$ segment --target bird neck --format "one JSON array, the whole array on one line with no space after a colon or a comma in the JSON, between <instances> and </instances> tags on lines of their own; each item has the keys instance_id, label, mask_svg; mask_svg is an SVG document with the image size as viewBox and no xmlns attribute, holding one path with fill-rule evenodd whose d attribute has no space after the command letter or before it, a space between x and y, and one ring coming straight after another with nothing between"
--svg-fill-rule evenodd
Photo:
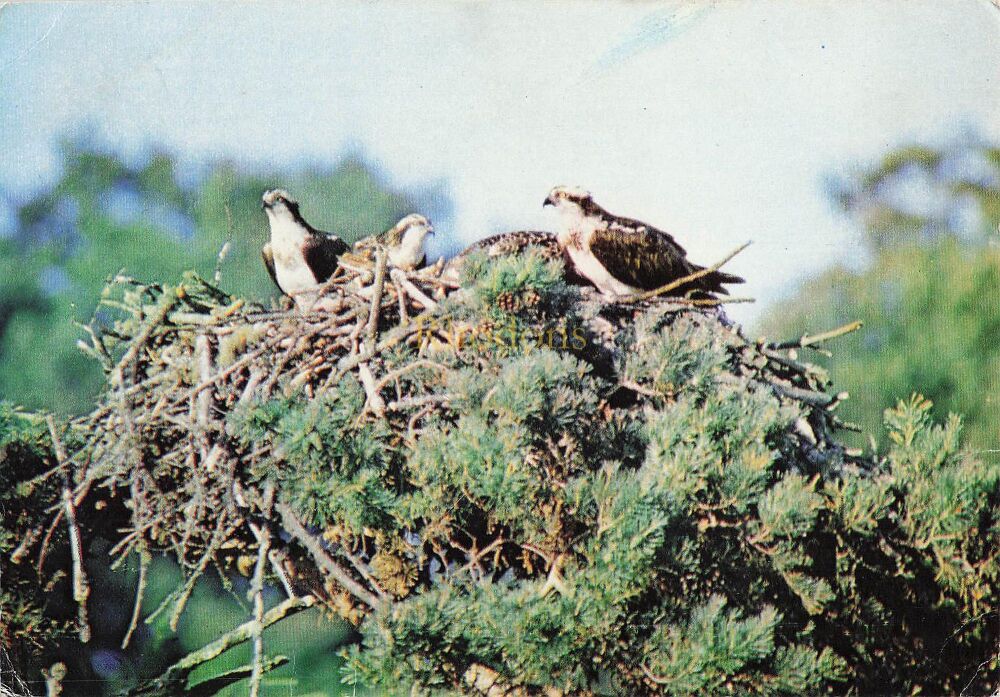
<instances>
[{"instance_id":1,"label":"bird neck","mask_svg":"<svg viewBox=\"0 0 1000 697\"><path fill-rule=\"evenodd\" d=\"M560 211L560 226L559 241L564 247L571 242L577 245L589 244L589 240L601 223L600 218L590 215L578 206L565 206Z\"/></svg>"},{"instance_id":2,"label":"bird neck","mask_svg":"<svg viewBox=\"0 0 1000 697\"><path fill-rule=\"evenodd\" d=\"M310 233L308 229L293 218L286 216L273 216L269 215L270 230L272 243L280 246L291 245L301 245Z\"/></svg>"},{"instance_id":3,"label":"bird neck","mask_svg":"<svg viewBox=\"0 0 1000 697\"><path fill-rule=\"evenodd\" d=\"M404 234L401 244L390 252L390 261L397 266L416 266L424 256L423 247L423 243L424 239L423 235L410 233L412 234Z\"/></svg>"}]
</instances>

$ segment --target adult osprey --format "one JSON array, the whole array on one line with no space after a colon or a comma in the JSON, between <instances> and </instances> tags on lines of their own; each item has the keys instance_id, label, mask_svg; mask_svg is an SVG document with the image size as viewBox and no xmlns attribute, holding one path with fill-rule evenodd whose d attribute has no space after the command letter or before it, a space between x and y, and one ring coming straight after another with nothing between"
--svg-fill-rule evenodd
<instances>
[{"instance_id":1,"label":"adult osprey","mask_svg":"<svg viewBox=\"0 0 1000 697\"><path fill-rule=\"evenodd\" d=\"M314 305L317 298L314 291L330 277L336 268L338 258L350 248L345 242L335 235L317 230L304 220L299 211L299 204L284 189L266 191L262 198L262 207L268 218L270 229L270 241L261 249L264 263L273 281L283 293L292 297L299 309L308 310Z\"/></svg>"},{"instance_id":2,"label":"adult osprey","mask_svg":"<svg viewBox=\"0 0 1000 697\"><path fill-rule=\"evenodd\" d=\"M561 260L564 264L566 282L577 285L587 284L589 282L577 272L572 261L559 243L555 234L541 231L512 231L493 235L475 242L450 260L445 268L445 277L455 281L459 279L462 268L469 255L479 252L485 253L487 258L493 258L518 255L526 253L533 248L538 250L544 260Z\"/></svg>"},{"instance_id":3,"label":"adult osprey","mask_svg":"<svg viewBox=\"0 0 1000 697\"><path fill-rule=\"evenodd\" d=\"M608 297L626 296L658 288L703 269L687 259L685 250L671 235L643 222L611 214L596 203L588 192L571 187L555 187L542 205L554 205L561 215L561 229L558 235L559 243L573 261L577 270ZM723 283L742 283L745 279L720 271L714 271L674 290L673 295L682 296L692 291L699 296L715 293L728 294Z\"/></svg>"},{"instance_id":4,"label":"adult osprey","mask_svg":"<svg viewBox=\"0 0 1000 697\"><path fill-rule=\"evenodd\" d=\"M356 245L357 250L369 250L380 247L386 251L389 265L408 271L419 269L426 265L426 255L423 248L426 237L434 234L433 226L425 216L415 213L406 216L391 228L375 236L361 240Z\"/></svg>"}]
</instances>

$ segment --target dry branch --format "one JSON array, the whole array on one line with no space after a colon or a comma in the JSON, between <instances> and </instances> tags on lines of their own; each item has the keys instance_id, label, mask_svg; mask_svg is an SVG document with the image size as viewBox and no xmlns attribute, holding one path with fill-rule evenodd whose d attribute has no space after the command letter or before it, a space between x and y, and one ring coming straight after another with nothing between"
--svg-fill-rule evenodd
<instances>
[{"instance_id":1,"label":"dry branch","mask_svg":"<svg viewBox=\"0 0 1000 697\"><path fill-rule=\"evenodd\" d=\"M250 697L258 697L260 690L260 685L264 670L263 620L264 616L264 577L271 542L270 533L267 526L260 526L258 536L258 553L251 585L250 593L253 603L254 618L255 622L251 634L253 657L249 689ZM274 482L268 482L264 485L262 514L269 515L274 499Z\"/></svg>"},{"instance_id":2,"label":"dry branch","mask_svg":"<svg viewBox=\"0 0 1000 697\"><path fill-rule=\"evenodd\" d=\"M87 605L90 594L90 586L86 573L83 560L83 542L77 520L72 489L72 479L67 463L68 458L52 416L47 416L47 425L59 467L64 471L63 503L69 538L73 569L72 579L73 597L78 609L78 635L81 642L86 643L90 640L91 632L88 617Z\"/></svg>"},{"instance_id":3,"label":"dry branch","mask_svg":"<svg viewBox=\"0 0 1000 697\"><path fill-rule=\"evenodd\" d=\"M172 665L157 678L128 694L145 694L168 690L181 684L195 668L215 658L231 648L249 640L256 629L264 629L285 618L310 608L315 604L315 598L311 596L300 596L287 599L264 614L260 621L251 620L237 627L216 640L195 651L188 654Z\"/></svg>"},{"instance_id":4,"label":"dry branch","mask_svg":"<svg viewBox=\"0 0 1000 697\"><path fill-rule=\"evenodd\" d=\"M290 507L284 504L279 504L275 507L280 515L285 529L294 538L307 549L317 564L338 582L347 591L373 609L378 608L382 602L375 595L366 589L358 582L323 549L322 543L307 531Z\"/></svg>"},{"instance_id":5,"label":"dry branch","mask_svg":"<svg viewBox=\"0 0 1000 697\"><path fill-rule=\"evenodd\" d=\"M854 321L831 330L814 335L805 334L797 340L793 340L769 344L769 348L776 349L787 349L802 348L815 345L853 332L862 328L863 324L861 321Z\"/></svg>"}]
</instances>

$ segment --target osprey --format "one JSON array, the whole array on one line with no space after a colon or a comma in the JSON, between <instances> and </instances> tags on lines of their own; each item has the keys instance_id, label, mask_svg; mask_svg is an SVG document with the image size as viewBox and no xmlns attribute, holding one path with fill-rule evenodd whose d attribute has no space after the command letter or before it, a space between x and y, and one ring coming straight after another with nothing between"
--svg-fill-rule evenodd
<instances>
[{"instance_id":1,"label":"osprey","mask_svg":"<svg viewBox=\"0 0 1000 697\"><path fill-rule=\"evenodd\" d=\"M283 189L267 191L262 198L262 209L267 213L270 229L270 240L262 249L262 256L266 267L273 281L284 294L291 296L300 310L309 310L316 301L315 290L329 278L337 267L338 257L349 249L348 245L335 235L315 229L301 217L298 203Z\"/></svg>"},{"instance_id":2,"label":"osprey","mask_svg":"<svg viewBox=\"0 0 1000 697\"><path fill-rule=\"evenodd\" d=\"M482 252L490 259L498 257L524 254L532 248L539 250L541 257L547 261L559 259L564 262L566 282L577 285L586 284L587 280L577 273L572 261L560 245L556 236L552 233L539 231L513 231L493 235L478 241L465 249L449 261L444 272L450 280L457 282L466 259L473 253Z\"/></svg>"},{"instance_id":3,"label":"osprey","mask_svg":"<svg viewBox=\"0 0 1000 697\"><path fill-rule=\"evenodd\" d=\"M558 235L559 244L572 260L577 270L608 297L626 296L658 288L705 268L687 260L685 249L670 235L643 222L611 214L596 203L588 192L571 187L555 187L544 201L544 206L554 205L561 215L561 229ZM719 271L715 271L676 289L675 294L681 296L692 291L698 297L713 293L728 293L722 284L745 282L740 277Z\"/></svg>"},{"instance_id":4,"label":"osprey","mask_svg":"<svg viewBox=\"0 0 1000 697\"><path fill-rule=\"evenodd\" d=\"M426 255L423 248L426 237L434 234L433 226L425 216L415 213L406 216L391 228L375 236L359 241L356 245L357 250L370 250L379 246L386 251L390 265L410 272L426 265Z\"/></svg>"}]
</instances>

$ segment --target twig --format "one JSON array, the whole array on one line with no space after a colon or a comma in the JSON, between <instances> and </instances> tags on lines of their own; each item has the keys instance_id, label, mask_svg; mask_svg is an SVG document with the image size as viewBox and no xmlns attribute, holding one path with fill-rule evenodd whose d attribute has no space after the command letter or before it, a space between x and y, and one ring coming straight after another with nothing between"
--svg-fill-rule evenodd
<instances>
[{"instance_id":1,"label":"twig","mask_svg":"<svg viewBox=\"0 0 1000 697\"><path fill-rule=\"evenodd\" d=\"M738 304L756 302L755 298L749 297L727 297L716 298L703 298L697 299L668 297L663 299L664 302L695 307L713 307L728 304Z\"/></svg>"},{"instance_id":2,"label":"twig","mask_svg":"<svg viewBox=\"0 0 1000 697\"><path fill-rule=\"evenodd\" d=\"M433 406L425 406L424 408L416 411L409 418L407 426L407 441L413 441L416 436L416 425L419 420L425 417L433 411Z\"/></svg>"},{"instance_id":3,"label":"twig","mask_svg":"<svg viewBox=\"0 0 1000 697\"><path fill-rule=\"evenodd\" d=\"M227 238L220 250L217 257L213 280L215 284L219 284L221 280L222 268L231 246L231 242L235 235L235 231L231 208L228 202L224 202L224 210L226 215L227 227Z\"/></svg>"},{"instance_id":4,"label":"twig","mask_svg":"<svg viewBox=\"0 0 1000 697\"><path fill-rule=\"evenodd\" d=\"M148 319L139 334L133 339L130 347L112 371L110 381L112 385L121 386L124 380L124 371L136 360L155 330L166 318L168 314L176 304L178 299L178 294L176 290L172 289L165 293L158 306L155 314Z\"/></svg>"},{"instance_id":5,"label":"twig","mask_svg":"<svg viewBox=\"0 0 1000 697\"><path fill-rule=\"evenodd\" d=\"M279 579L286 593L289 598L294 597L297 595L284 568L283 563L287 561L283 551L272 548L268 554L270 563L275 574Z\"/></svg>"},{"instance_id":6,"label":"twig","mask_svg":"<svg viewBox=\"0 0 1000 697\"><path fill-rule=\"evenodd\" d=\"M175 603L168 622L171 631L176 631L180 617L194 589L196 582L200 578L215 552L215 546L221 534L226 518L225 513L221 512L215 529L198 564L180 592Z\"/></svg>"},{"instance_id":7,"label":"twig","mask_svg":"<svg viewBox=\"0 0 1000 697\"><path fill-rule=\"evenodd\" d=\"M424 368L431 368L443 371L447 371L447 366L441 363L427 359L416 359L411 362L393 371L386 373L377 383L377 387L380 389L410 372Z\"/></svg>"},{"instance_id":8,"label":"twig","mask_svg":"<svg viewBox=\"0 0 1000 697\"><path fill-rule=\"evenodd\" d=\"M422 318L425 320L429 313L424 313L414 318L409 324L393 328L374 348L368 348L358 353L344 357L337 364L336 372L332 374L330 382L334 383L348 371L367 361L388 349L404 341L412 335L422 330Z\"/></svg>"},{"instance_id":9,"label":"twig","mask_svg":"<svg viewBox=\"0 0 1000 697\"><path fill-rule=\"evenodd\" d=\"M807 364L800 362L766 346L762 346L760 350L763 355L779 364L792 370L801 375L808 375L814 373L814 370Z\"/></svg>"},{"instance_id":10,"label":"twig","mask_svg":"<svg viewBox=\"0 0 1000 697\"><path fill-rule=\"evenodd\" d=\"M447 404L456 398L456 395L446 394L440 395L425 395L410 397L392 401L385 407L390 411L400 411L409 408L441 403Z\"/></svg>"},{"instance_id":11,"label":"twig","mask_svg":"<svg viewBox=\"0 0 1000 697\"><path fill-rule=\"evenodd\" d=\"M347 591L373 609L380 607L381 601L359 583L342 567L327 554L318 540L309 534L290 507L286 504L279 503L274 507L280 515L285 529L290 535L301 543L311 555L315 561Z\"/></svg>"},{"instance_id":12,"label":"twig","mask_svg":"<svg viewBox=\"0 0 1000 697\"><path fill-rule=\"evenodd\" d=\"M114 365L114 361L104 344L90 324L84 324L79 322L75 322L76 326L87 332L91 340L92 349L91 350L101 363L103 368L106 373L111 371Z\"/></svg>"},{"instance_id":13,"label":"twig","mask_svg":"<svg viewBox=\"0 0 1000 697\"><path fill-rule=\"evenodd\" d=\"M399 269L393 269L390 273L392 280L404 288L407 294L416 301L423 305L424 309L437 309L438 303L429 297L407 278L406 273Z\"/></svg>"},{"instance_id":14,"label":"twig","mask_svg":"<svg viewBox=\"0 0 1000 697\"><path fill-rule=\"evenodd\" d=\"M530 543L519 543L519 545L522 549L535 554L542 558L546 563L548 565L553 565L553 560L552 553L546 551Z\"/></svg>"},{"instance_id":15,"label":"twig","mask_svg":"<svg viewBox=\"0 0 1000 697\"><path fill-rule=\"evenodd\" d=\"M284 368L292 358L305 351L308 346L308 342L315 336L329 328L329 324L322 324L311 328L306 332L299 336L297 341L284 353L272 370L270 376L261 387L261 391L264 396L269 395L274 386L282 375ZM356 311L338 319L338 324L346 319L356 317L360 315ZM281 337L276 337L279 344Z\"/></svg>"},{"instance_id":16,"label":"twig","mask_svg":"<svg viewBox=\"0 0 1000 697\"><path fill-rule=\"evenodd\" d=\"M83 544L76 517L71 474L66 466L64 473L63 502L68 531L73 569L73 598L78 607L78 635L82 643L88 643L91 633L87 613L87 604L90 593L90 589L83 562ZM68 459L53 417L49 415L46 420L57 462L63 468Z\"/></svg>"},{"instance_id":17,"label":"twig","mask_svg":"<svg viewBox=\"0 0 1000 697\"><path fill-rule=\"evenodd\" d=\"M407 295L397 279L394 275L395 270L389 273L392 279L396 295L400 323L404 323L408 320L409 316L406 299Z\"/></svg>"},{"instance_id":18,"label":"twig","mask_svg":"<svg viewBox=\"0 0 1000 697\"><path fill-rule=\"evenodd\" d=\"M798 387L778 381L774 379L766 379L779 394L814 406L826 408L835 400L835 397L825 393Z\"/></svg>"},{"instance_id":19,"label":"twig","mask_svg":"<svg viewBox=\"0 0 1000 697\"><path fill-rule=\"evenodd\" d=\"M134 690L129 694L138 694L149 691L149 687L161 689L176 685L183 680L197 667L215 658L231 648L249 640L258 624L262 630L285 618L312 607L315 603L315 598L310 595L289 598L265 613L260 621L251 620L241 625L214 641L188 654L172 665L163 673L148 684Z\"/></svg>"},{"instance_id":20,"label":"twig","mask_svg":"<svg viewBox=\"0 0 1000 697\"><path fill-rule=\"evenodd\" d=\"M263 629L264 603L263 597L264 581L264 570L268 560L268 553L270 546L270 533L267 525L260 525L258 536L258 554L251 586L250 593L253 600L254 616L254 624L251 631L251 636L253 655L252 669L250 677L249 692L250 697L258 697L263 670L264 650L262 633ZM266 519L269 515L273 504L274 494L274 484L271 480L264 484L263 493L262 513Z\"/></svg>"},{"instance_id":21,"label":"twig","mask_svg":"<svg viewBox=\"0 0 1000 697\"><path fill-rule=\"evenodd\" d=\"M619 380L619 385L624 388L645 396L655 398L661 398L667 396L655 390L646 387L630 379L623 378Z\"/></svg>"},{"instance_id":22,"label":"twig","mask_svg":"<svg viewBox=\"0 0 1000 697\"><path fill-rule=\"evenodd\" d=\"M345 545L341 545L339 550L348 560L351 564L358 572L373 588L380 598L385 598L387 595L375 578L369 565L350 552Z\"/></svg>"},{"instance_id":23,"label":"twig","mask_svg":"<svg viewBox=\"0 0 1000 697\"><path fill-rule=\"evenodd\" d=\"M184 278L189 278L199 285L218 303L229 303L233 301L233 297L218 287L218 285L205 279L197 273L188 272ZM190 299L190 296L186 292L185 299Z\"/></svg>"},{"instance_id":24,"label":"twig","mask_svg":"<svg viewBox=\"0 0 1000 697\"><path fill-rule=\"evenodd\" d=\"M750 245L750 240L728 254L719 261L712 265L681 278L675 280L661 287L639 294L621 299L622 303L631 303L646 300L669 292L715 272Z\"/></svg>"},{"instance_id":25,"label":"twig","mask_svg":"<svg viewBox=\"0 0 1000 697\"><path fill-rule=\"evenodd\" d=\"M279 343L279 339L273 339L266 342L251 353L247 354L240 359L231 364L217 374L202 381L181 396L177 401L183 402L195 395L223 380L232 374L238 371L265 353L276 344Z\"/></svg>"},{"instance_id":26,"label":"twig","mask_svg":"<svg viewBox=\"0 0 1000 697\"><path fill-rule=\"evenodd\" d=\"M768 347L772 349L785 349L802 348L824 342L858 330L863 326L863 321L854 321L831 330L818 334L812 336L805 334L797 340L792 340L776 343L769 344Z\"/></svg>"},{"instance_id":27,"label":"twig","mask_svg":"<svg viewBox=\"0 0 1000 697\"><path fill-rule=\"evenodd\" d=\"M245 665L224 672L206 680L191 684L185 693L185 697L213 697L222 693L224 689L250 676L253 670L253 665ZM288 663L288 657L279 655L272 657L265 657L261 663L261 669L265 674Z\"/></svg>"},{"instance_id":28,"label":"twig","mask_svg":"<svg viewBox=\"0 0 1000 697\"><path fill-rule=\"evenodd\" d=\"M640 663L639 666L644 675L654 684L661 685L669 684L669 680L665 678L655 675L644 663Z\"/></svg>"},{"instance_id":29,"label":"twig","mask_svg":"<svg viewBox=\"0 0 1000 697\"><path fill-rule=\"evenodd\" d=\"M41 535L41 527L35 527L28 530L24 535L21 541L15 549L10 553L10 562L15 565L19 564L28 552L38 540Z\"/></svg>"},{"instance_id":30,"label":"twig","mask_svg":"<svg viewBox=\"0 0 1000 697\"><path fill-rule=\"evenodd\" d=\"M121 643L121 649L126 649L137 626L141 613L141 609L147 584L147 574L150 561L150 556L147 550L140 548L139 553L139 573L134 604L133 610L128 627Z\"/></svg>"},{"instance_id":31,"label":"twig","mask_svg":"<svg viewBox=\"0 0 1000 697\"><path fill-rule=\"evenodd\" d=\"M379 249L376 253L376 263L371 302L366 332L367 341L370 346L374 346L377 339L380 314L388 261L386 251Z\"/></svg>"},{"instance_id":32,"label":"twig","mask_svg":"<svg viewBox=\"0 0 1000 697\"><path fill-rule=\"evenodd\" d=\"M160 374L154 375L134 384L127 388L119 389L118 394L119 399L130 397L153 387L160 383L172 379L168 373L165 372ZM86 417L84 425L95 423L112 412L119 409L117 401L114 403L109 403L100 407L94 412Z\"/></svg>"},{"instance_id":33,"label":"twig","mask_svg":"<svg viewBox=\"0 0 1000 697\"><path fill-rule=\"evenodd\" d=\"M212 394L207 389L197 393L195 400L196 408L195 422L197 423L199 434L201 462L205 463L208 458L209 444L207 434L207 430L209 419L209 413L212 401ZM214 370L211 346L208 336L202 333L198 335L195 341L194 351L197 362L199 379L203 383L211 379Z\"/></svg>"},{"instance_id":34,"label":"twig","mask_svg":"<svg viewBox=\"0 0 1000 697\"><path fill-rule=\"evenodd\" d=\"M544 597L554 590L563 596L572 595L572 589L566 587L561 571L566 559L566 555L562 553L555 558L550 567L548 575L545 582L539 592L539 597Z\"/></svg>"},{"instance_id":35,"label":"twig","mask_svg":"<svg viewBox=\"0 0 1000 697\"><path fill-rule=\"evenodd\" d=\"M358 365L358 376L366 394L368 408L378 416L384 415L386 408L386 403L379 393L379 389L374 377L367 362Z\"/></svg>"},{"instance_id":36,"label":"twig","mask_svg":"<svg viewBox=\"0 0 1000 697\"><path fill-rule=\"evenodd\" d=\"M494 540L488 545L481 550L469 549L466 555L471 558L464 566L455 571L456 575L475 567L479 569L480 573L484 573L479 561L498 547L508 542L502 535Z\"/></svg>"}]
</instances>

